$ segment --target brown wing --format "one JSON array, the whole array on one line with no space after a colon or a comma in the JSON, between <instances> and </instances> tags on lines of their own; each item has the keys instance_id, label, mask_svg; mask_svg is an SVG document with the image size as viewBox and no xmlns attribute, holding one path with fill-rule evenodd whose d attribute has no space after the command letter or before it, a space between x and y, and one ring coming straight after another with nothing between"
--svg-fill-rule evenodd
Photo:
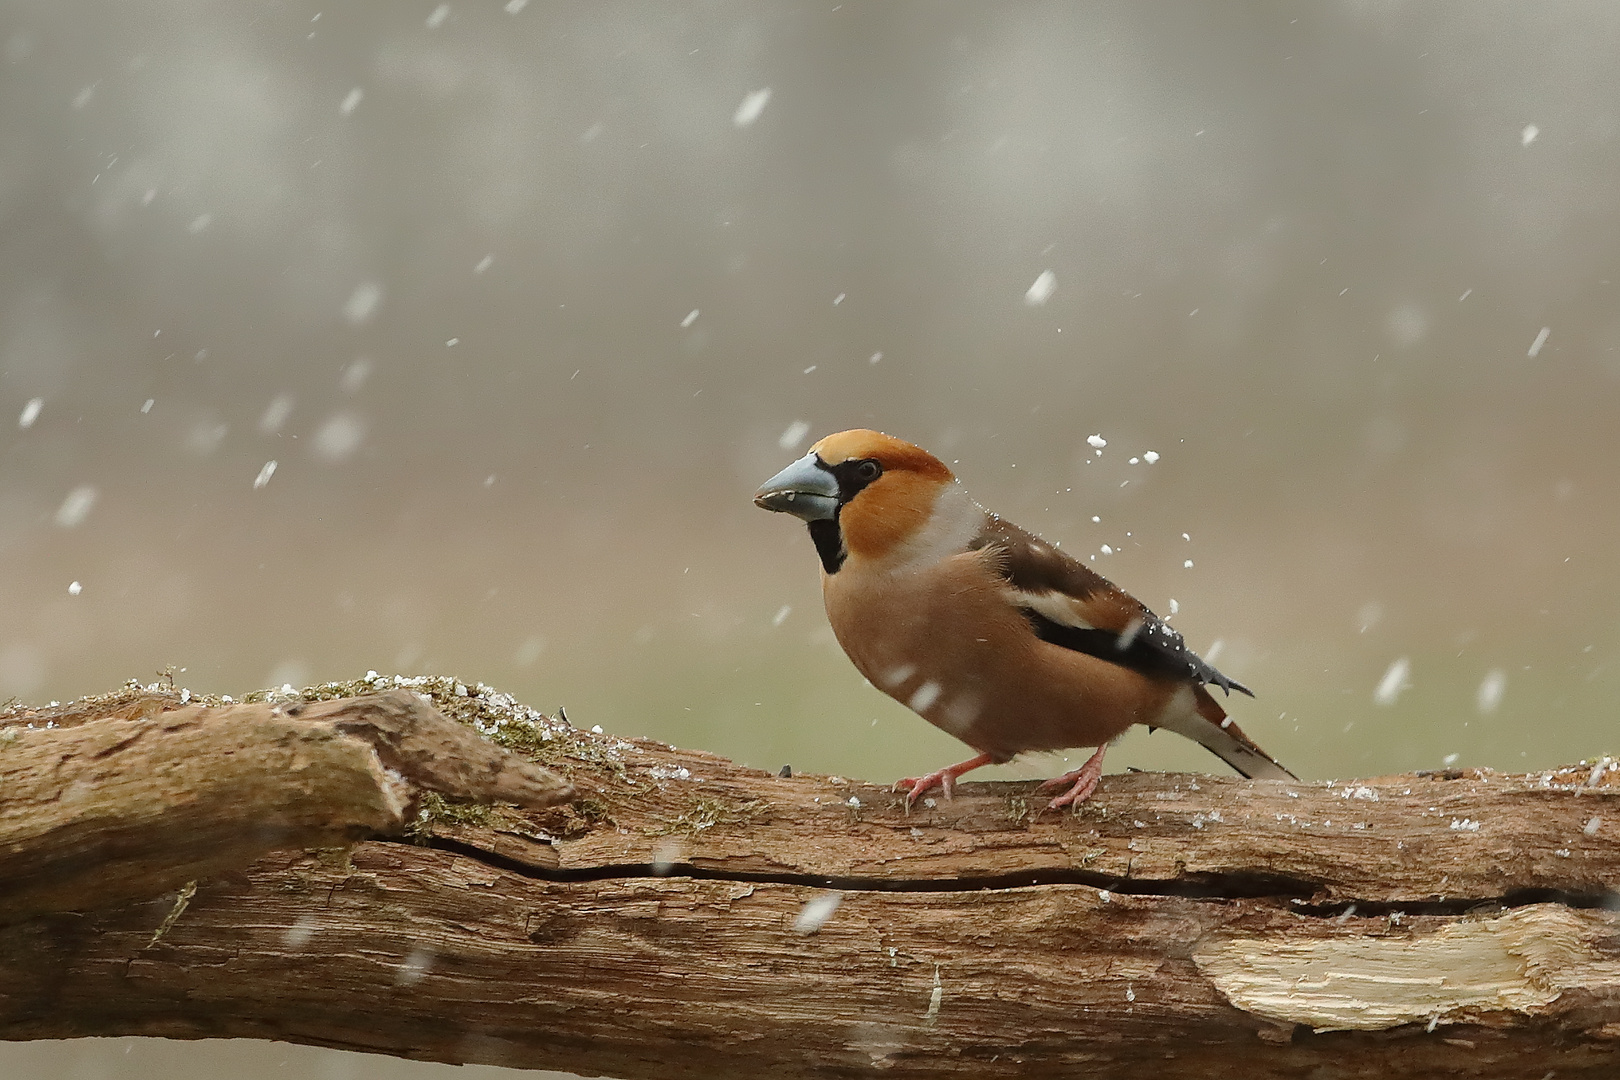
<instances>
[{"instance_id":1,"label":"brown wing","mask_svg":"<svg viewBox=\"0 0 1620 1080\"><path fill-rule=\"evenodd\" d=\"M993 514L987 514L984 528L969 547L993 550L999 555L998 566L1007 583L1011 601L1021 608L1038 638L1155 676L1187 678L1254 696L1248 688L1219 672L1187 647L1181 635L1134 598L1091 569L1027 531Z\"/></svg>"}]
</instances>

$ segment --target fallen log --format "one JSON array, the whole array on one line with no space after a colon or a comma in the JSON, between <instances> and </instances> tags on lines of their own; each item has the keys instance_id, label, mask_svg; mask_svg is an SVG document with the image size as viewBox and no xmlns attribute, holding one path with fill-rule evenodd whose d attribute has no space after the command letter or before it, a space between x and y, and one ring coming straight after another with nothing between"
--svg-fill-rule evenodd
<instances>
[{"instance_id":1,"label":"fallen log","mask_svg":"<svg viewBox=\"0 0 1620 1080\"><path fill-rule=\"evenodd\" d=\"M8 872L17 820L51 795L37 764L125 707L105 698L65 727L35 709L0 718L0 911L15 913L0 931L0 1037L19 1039L103 1035L271 1038L442 1061L510 1065L626 1077L836 1077L880 1071L917 1076L1137 1076L1145 1066L1166 1077L1614 1076L1620 1065L1620 782L1604 763L1522 776L1461 769L1342 782L1280 784L1187 774L1109 775L1095 800L1074 814L1041 814L1030 783L967 784L911 810L884 788L838 777L761 773L711 755L575 729L485 688L429 679L326 686L273 705L283 713L355 709L354 699L303 701L364 691L425 692L439 711L477 732L496 765L514 755L573 786L565 802L556 779L526 807L477 804L493 792L418 774L402 813L376 821L334 811L327 823L201 860L182 843L166 881L109 861L104 877L120 880L79 903L61 889L19 890ZM150 741L187 712L168 690L143 688ZM120 771L113 751L101 784L142 784ZM19 797L17 754L33 787Z\"/></svg>"}]
</instances>

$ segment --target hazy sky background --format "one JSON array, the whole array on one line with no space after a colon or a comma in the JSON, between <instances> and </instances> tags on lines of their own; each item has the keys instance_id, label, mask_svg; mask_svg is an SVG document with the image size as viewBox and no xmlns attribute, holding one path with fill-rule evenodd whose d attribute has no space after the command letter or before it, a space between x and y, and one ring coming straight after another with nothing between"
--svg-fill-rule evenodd
<instances>
[{"instance_id":1,"label":"hazy sky background","mask_svg":"<svg viewBox=\"0 0 1620 1080\"><path fill-rule=\"evenodd\" d=\"M875 4L455 2L129 3L8 0L0 9L0 661L0 698L69 699L174 666L191 687L220 693L393 671L451 673L624 735L649 735L776 767L890 779L948 764L962 748L863 684L825 630L813 551L801 526L751 506L752 489L822 433L877 426L938 452L980 500L1087 559L1164 615L1260 696L1233 707L1246 730L1306 778L1465 764L1524 770L1613 750L1620 682L1620 186L1620 7L1609 3ZM222 1050L116 1042L0 1049L0 1068L51 1059L57 1076L96 1077L211 1075ZM245 1043L228 1056L243 1079L279 1075L290 1052L318 1078L450 1076L431 1067ZM1132 734L1109 764L1223 770L1197 746ZM1010 765L1002 775L1050 775L1061 761Z\"/></svg>"}]
</instances>

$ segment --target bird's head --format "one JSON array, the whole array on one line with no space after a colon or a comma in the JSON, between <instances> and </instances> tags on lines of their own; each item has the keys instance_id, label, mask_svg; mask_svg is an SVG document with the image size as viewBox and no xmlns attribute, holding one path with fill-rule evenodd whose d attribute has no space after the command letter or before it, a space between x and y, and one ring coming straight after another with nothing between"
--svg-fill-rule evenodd
<instances>
[{"instance_id":1,"label":"bird's head","mask_svg":"<svg viewBox=\"0 0 1620 1080\"><path fill-rule=\"evenodd\" d=\"M827 572L835 572L848 554L864 559L882 559L927 528L941 493L955 483L954 473L937 458L912 444L874 430L856 429L830 435L813 445L808 453L765 483L754 495L756 505L771 511L788 513L807 521Z\"/></svg>"}]
</instances>

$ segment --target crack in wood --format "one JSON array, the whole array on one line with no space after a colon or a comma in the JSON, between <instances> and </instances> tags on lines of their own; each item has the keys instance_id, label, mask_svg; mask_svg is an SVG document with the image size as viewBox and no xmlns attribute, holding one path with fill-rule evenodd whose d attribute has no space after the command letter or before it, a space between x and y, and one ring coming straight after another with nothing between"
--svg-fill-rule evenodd
<instances>
[{"instance_id":1,"label":"crack in wood","mask_svg":"<svg viewBox=\"0 0 1620 1080\"><path fill-rule=\"evenodd\" d=\"M834 776L766 774L705 753L567 727L488 688L436 677L315 687L305 703L193 704L158 687L0 719L0 1038L137 1035L270 1037L431 1059L663 1080L770 1075L790 1080L843 1080L881 1068L898 1077L1027 1080L1302 1076L1389 1080L1466 1073L1478 1080L1620 1076L1620 773L1588 762L1524 776L1471 770L1286 785L1189 774L1111 775L1082 814L1030 817L1028 782L972 784L907 816L888 788ZM183 913L174 891L195 878L199 891ZM56 883L19 900L19 887L45 874Z\"/></svg>"},{"instance_id":2,"label":"crack in wood","mask_svg":"<svg viewBox=\"0 0 1620 1080\"><path fill-rule=\"evenodd\" d=\"M935 893L977 892L1057 885L1083 885L1116 894L1216 901L1265 900L1285 901L1296 915L1341 919L1346 913L1367 917L1399 915L1455 917L1550 903L1578 910L1620 910L1620 893L1604 890L1585 892L1540 888L1517 889L1500 896L1402 901L1338 901L1321 905L1304 901L1319 892L1320 884L1300 878L1253 873L1197 874L1175 879L1128 878L1077 868L1052 868L991 875L932 878L911 878L716 869L686 862L606 864L587 868L548 868L449 837L434 836L423 845L537 881L572 883L648 878L687 878L695 880L787 885L852 892Z\"/></svg>"}]
</instances>

